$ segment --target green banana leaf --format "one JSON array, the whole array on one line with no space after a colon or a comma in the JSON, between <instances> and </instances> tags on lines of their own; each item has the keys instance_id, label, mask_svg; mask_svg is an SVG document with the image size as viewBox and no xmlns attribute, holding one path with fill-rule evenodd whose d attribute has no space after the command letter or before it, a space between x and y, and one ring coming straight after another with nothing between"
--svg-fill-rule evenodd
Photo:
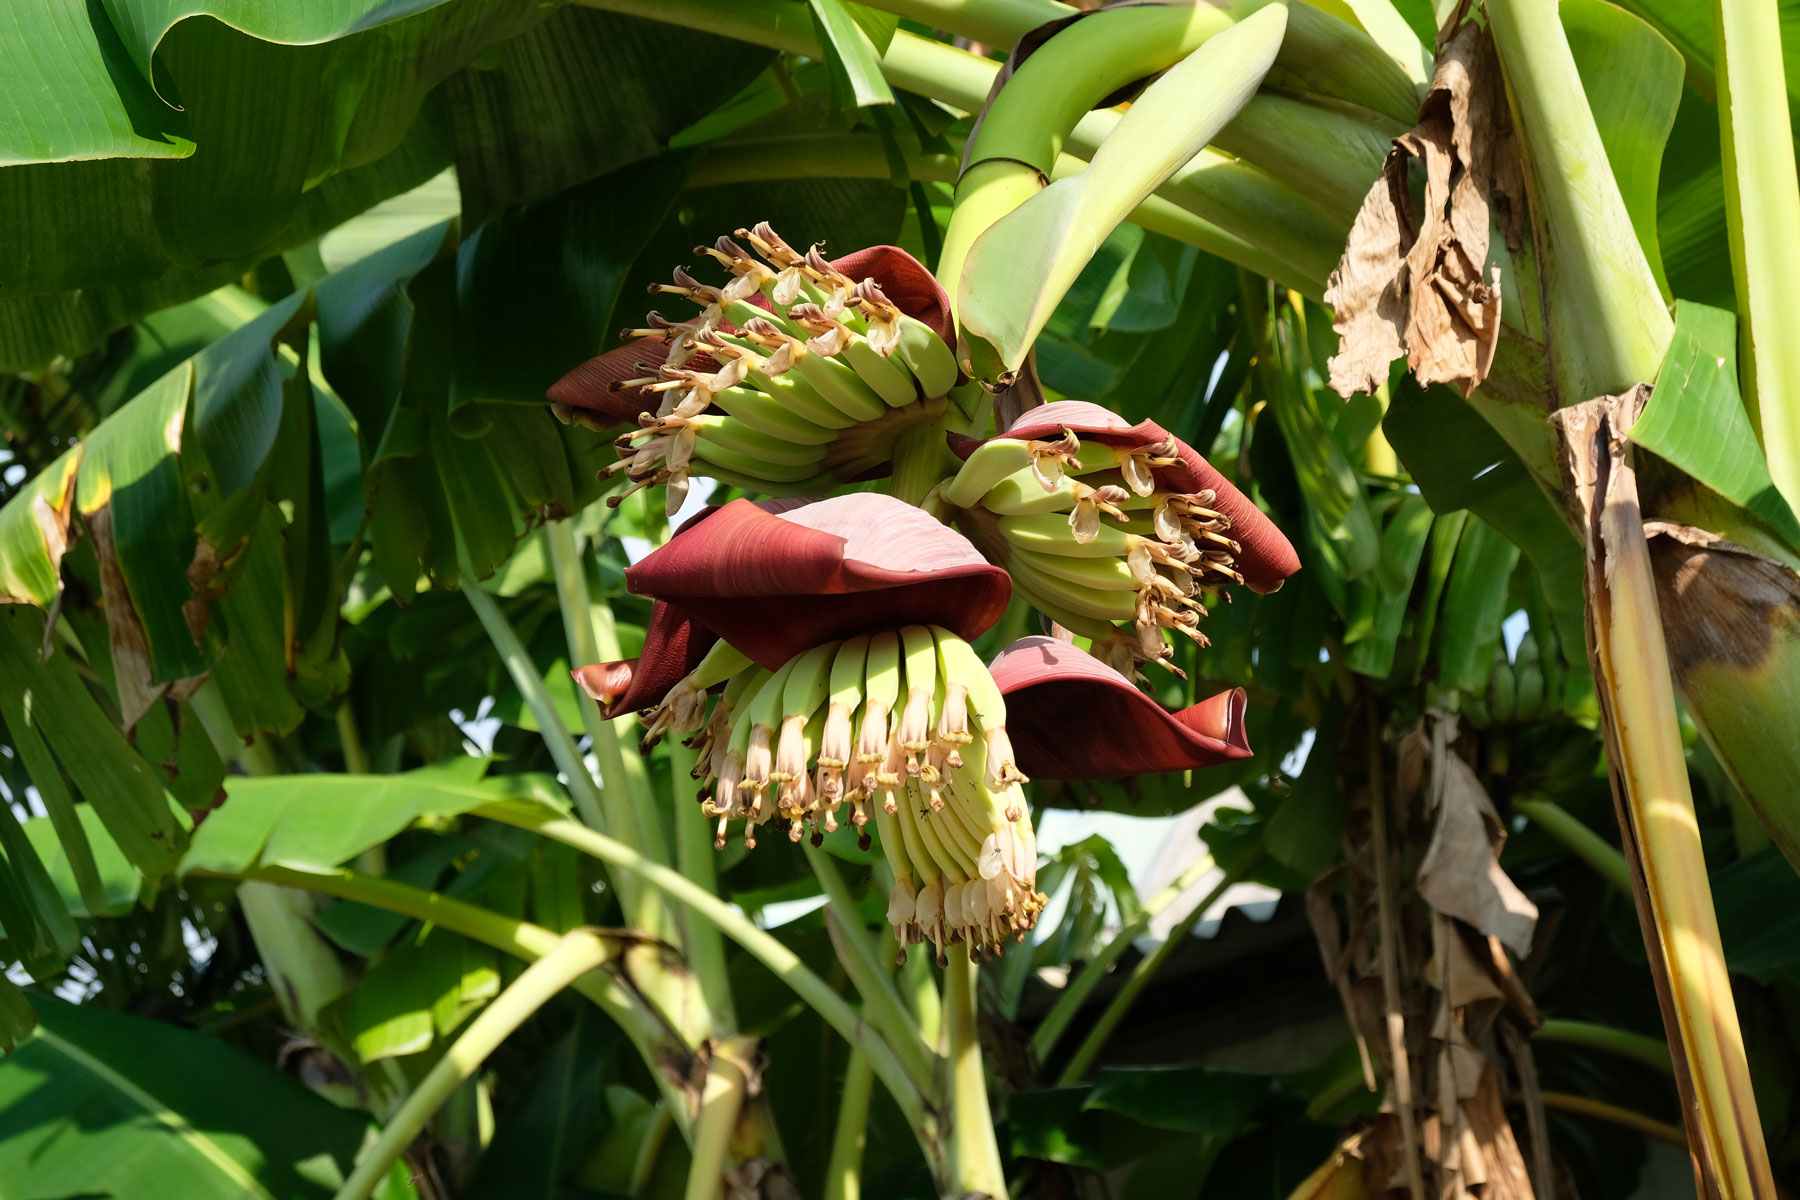
<instances>
[{"instance_id":1,"label":"green banana leaf","mask_svg":"<svg viewBox=\"0 0 1800 1200\"><path fill-rule=\"evenodd\" d=\"M422 817L450 817L487 804L509 801L563 808L559 788L542 777L517 775L483 779L489 761L478 758L455 758L414 771L389 776L311 775L233 779L228 783L226 800L198 828L179 868L184 873L198 869L234 874L258 865L327 870L388 839Z\"/></svg>"},{"instance_id":2,"label":"green banana leaf","mask_svg":"<svg viewBox=\"0 0 1800 1200\"><path fill-rule=\"evenodd\" d=\"M40 994L31 997L41 1024L0 1063L0 1170L9 1192L23 1196L107 1196L122 1200L158 1200L175 1194L194 1200L325 1200L341 1184L366 1136L372 1136L366 1116L331 1104L292 1079L218 1038L199 1035L162 1022L71 1004ZM376 1195L391 1200L415 1196L403 1164L386 1178Z\"/></svg>"},{"instance_id":3,"label":"green banana leaf","mask_svg":"<svg viewBox=\"0 0 1800 1200\"><path fill-rule=\"evenodd\" d=\"M1630 439L1751 513L1795 548L1800 550L1800 521L1776 488L1743 405L1737 377L1738 321L1733 313L1684 301L1677 306L1675 333L1646 408L1628 433Z\"/></svg>"},{"instance_id":4,"label":"green banana leaf","mask_svg":"<svg viewBox=\"0 0 1800 1200\"><path fill-rule=\"evenodd\" d=\"M11 264L0 290L0 369L21 370L82 349L150 311L212 291L267 256L303 244L380 201L417 187L455 163L471 221L661 152L668 140L758 74L771 52L634 18L522 0L284 3L274 0L88 5L53 0L8 8L7 45L43 46L0 86L0 162L0 199L0 260ZM151 91L152 66L164 96Z\"/></svg>"}]
</instances>

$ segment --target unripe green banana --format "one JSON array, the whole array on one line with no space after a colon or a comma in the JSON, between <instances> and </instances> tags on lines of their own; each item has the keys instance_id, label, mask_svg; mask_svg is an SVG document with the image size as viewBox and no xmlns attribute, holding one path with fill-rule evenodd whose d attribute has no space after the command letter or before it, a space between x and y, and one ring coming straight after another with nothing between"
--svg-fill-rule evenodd
<instances>
[{"instance_id":1,"label":"unripe green banana","mask_svg":"<svg viewBox=\"0 0 1800 1200\"><path fill-rule=\"evenodd\" d=\"M883 631L871 636L868 647L862 687L862 693L866 703L877 703L890 712L898 702L902 683L902 668L901 645L898 634L892 631Z\"/></svg>"},{"instance_id":2,"label":"unripe green banana","mask_svg":"<svg viewBox=\"0 0 1800 1200\"><path fill-rule=\"evenodd\" d=\"M1054 490L1046 492L1028 466L1003 478L987 491L980 501L980 507L995 514L1011 516L1067 513L1076 503L1078 482L1071 476L1065 476Z\"/></svg>"},{"instance_id":3,"label":"unripe green banana","mask_svg":"<svg viewBox=\"0 0 1800 1200\"><path fill-rule=\"evenodd\" d=\"M821 427L764 391L743 387L736 387L712 394L711 402L729 416L752 429L793 443L807 445L824 445L836 440L838 429Z\"/></svg>"},{"instance_id":4,"label":"unripe green banana","mask_svg":"<svg viewBox=\"0 0 1800 1200\"><path fill-rule=\"evenodd\" d=\"M1005 700L986 665L968 643L950 631L938 626L931 626L931 631L937 645L940 667L945 675L968 687L967 703L970 711L985 729L1003 726L1006 721Z\"/></svg>"},{"instance_id":5,"label":"unripe green banana","mask_svg":"<svg viewBox=\"0 0 1800 1200\"><path fill-rule=\"evenodd\" d=\"M1544 706L1545 693L1544 689L1545 679L1541 664L1538 642L1532 631L1526 630L1515 652L1513 667L1516 693L1515 702L1515 718L1521 721L1531 720L1539 716Z\"/></svg>"},{"instance_id":6,"label":"unripe green banana","mask_svg":"<svg viewBox=\"0 0 1800 1200\"><path fill-rule=\"evenodd\" d=\"M1059 611L1106 622L1134 620L1136 615L1136 592L1098 591L1048 574L1036 566L1036 555L1016 550L1005 566L1032 603L1056 619Z\"/></svg>"},{"instance_id":7,"label":"unripe green banana","mask_svg":"<svg viewBox=\"0 0 1800 1200\"><path fill-rule=\"evenodd\" d=\"M901 314L898 339L894 349L894 357L904 361L916 379L925 397L934 398L948 394L955 385L958 374L953 351L934 330L915 318Z\"/></svg>"},{"instance_id":8,"label":"unripe green banana","mask_svg":"<svg viewBox=\"0 0 1800 1200\"><path fill-rule=\"evenodd\" d=\"M1493 723L1485 693L1477 692L1461 692L1460 697L1460 711L1472 727L1485 728Z\"/></svg>"},{"instance_id":9,"label":"unripe green banana","mask_svg":"<svg viewBox=\"0 0 1800 1200\"><path fill-rule=\"evenodd\" d=\"M782 703L783 718L811 715L825 704L831 691L832 669L840 643L832 642L808 649L795 656L784 684Z\"/></svg>"},{"instance_id":10,"label":"unripe green banana","mask_svg":"<svg viewBox=\"0 0 1800 1200\"><path fill-rule=\"evenodd\" d=\"M1516 682L1511 664L1507 660L1503 646L1496 651L1496 659L1489 678L1487 696L1489 713L1494 724L1508 724L1514 719L1517 699Z\"/></svg>"},{"instance_id":11,"label":"unripe green banana","mask_svg":"<svg viewBox=\"0 0 1800 1200\"><path fill-rule=\"evenodd\" d=\"M945 502L955 507L967 509L979 506L987 493L1002 480L1020 470L1029 471L1032 459L1029 442L1017 439L993 438L978 446L961 465L956 474L943 484L939 494Z\"/></svg>"},{"instance_id":12,"label":"unripe green banana","mask_svg":"<svg viewBox=\"0 0 1800 1200\"><path fill-rule=\"evenodd\" d=\"M841 353L843 358L852 368L860 379L890 407L903 407L916 401L919 395L916 382L904 362L882 356L860 334L851 338Z\"/></svg>"},{"instance_id":13,"label":"unripe green banana","mask_svg":"<svg viewBox=\"0 0 1800 1200\"><path fill-rule=\"evenodd\" d=\"M710 457L720 450L777 467L803 467L814 473L825 456L827 447L824 443L802 444L754 428L732 417L711 413L703 413L688 420Z\"/></svg>"},{"instance_id":14,"label":"unripe green banana","mask_svg":"<svg viewBox=\"0 0 1800 1200\"><path fill-rule=\"evenodd\" d=\"M889 405L846 363L810 352L799 355L793 369L829 404L857 422L873 421L887 412Z\"/></svg>"},{"instance_id":15,"label":"unripe green banana","mask_svg":"<svg viewBox=\"0 0 1800 1200\"><path fill-rule=\"evenodd\" d=\"M999 517L997 524L1000 531L1012 545L1040 553L1091 558L1123 558L1129 553L1133 534L1129 528L1109 519L1101 522L1098 535L1094 540L1084 543L1077 542L1072 535L1067 518L1059 514Z\"/></svg>"},{"instance_id":16,"label":"unripe green banana","mask_svg":"<svg viewBox=\"0 0 1800 1200\"><path fill-rule=\"evenodd\" d=\"M1100 592L1119 592L1136 593L1139 584L1124 559L1119 557L1085 558L1040 553L1035 550L1014 546L1007 567L1022 557L1031 569L1074 585Z\"/></svg>"},{"instance_id":17,"label":"unripe green banana","mask_svg":"<svg viewBox=\"0 0 1800 1200\"><path fill-rule=\"evenodd\" d=\"M751 659L722 639L710 648L688 677L694 686L704 690L733 679L747 672L755 665Z\"/></svg>"},{"instance_id":18,"label":"unripe green banana","mask_svg":"<svg viewBox=\"0 0 1800 1200\"><path fill-rule=\"evenodd\" d=\"M899 631L903 656L906 686L909 693L923 691L928 695L935 691L937 682L937 648L929 628L910 624Z\"/></svg>"},{"instance_id":19,"label":"unripe green banana","mask_svg":"<svg viewBox=\"0 0 1800 1200\"><path fill-rule=\"evenodd\" d=\"M716 478L755 490L767 484L794 483L822 476L819 460L795 465L770 462L728 446L703 439L694 448L690 473Z\"/></svg>"}]
</instances>

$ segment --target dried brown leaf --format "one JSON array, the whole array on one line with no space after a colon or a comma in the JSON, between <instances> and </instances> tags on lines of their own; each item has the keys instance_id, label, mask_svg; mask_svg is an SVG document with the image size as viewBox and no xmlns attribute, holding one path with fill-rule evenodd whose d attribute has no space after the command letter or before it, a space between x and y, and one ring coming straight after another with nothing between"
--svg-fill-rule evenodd
<instances>
[{"instance_id":1,"label":"dried brown leaf","mask_svg":"<svg viewBox=\"0 0 1800 1200\"><path fill-rule=\"evenodd\" d=\"M1538 909L1512 882L1498 864L1498 854L1505 835L1497 815L1473 771L1459 757L1447 753L1439 763L1443 782L1431 800L1436 816L1432 839L1417 874L1418 892L1432 907L1496 937L1521 957L1529 953Z\"/></svg>"},{"instance_id":2,"label":"dried brown leaf","mask_svg":"<svg viewBox=\"0 0 1800 1200\"><path fill-rule=\"evenodd\" d=\"M151 655L145 631L132 602L114 542L112 512L109 502L86 514L86 524L93 541L99 568L102 596L123 729L128 735L140 718L156 703L165 688L155 682Z\"/></svg>"},{"instance_id":3,"label":"dried brown leaf","mask_svg":"<svg viewBox=\"0 0 1800 1200\"><path fill-rule=\"evenodd\" d=\"M1500 77L1490 38L1477 23L1463 23L1443 46L1418 125L1397 139L1354 224L1341 263L1331 277L1324 299L1334 308L1341 353L1329 360L1332 387L1345 397L1385 384L1390 363L1403 354L1421 383L1448 382L1469 396L1489 373L1500 330L1499 270L1483 276L1489 247L1490 193L1508 186L1515 175ZM1422 210L1415 214L1409 192L1409 173L1415 162L1424 170ZM1501 211L1510 226L1510 205Z\"/></svg>"}]
</instances>

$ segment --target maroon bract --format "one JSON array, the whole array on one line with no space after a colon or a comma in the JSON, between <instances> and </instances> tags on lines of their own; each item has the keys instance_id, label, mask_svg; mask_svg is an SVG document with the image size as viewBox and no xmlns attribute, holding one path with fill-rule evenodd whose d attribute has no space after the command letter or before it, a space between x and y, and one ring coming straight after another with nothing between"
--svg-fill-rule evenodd
<instances>
[{"instance_id":1,"label":"maroon bract","mask_svg":"<svg viewBox=\"0 0 1800 1200\"><path fill-rule=\"evenodd\" d=\"M668 603L770 670L809 647L862 632L912 625L938 624L970 640L997 621L1011 596L1011 581L1005 571L986 561L965 538L915 507L886 495L860 493L793 506L737 500L691 521L666 544L625 572L630 590Z\"/></svg>"},{"instance_id":2,"label":"maroon bract","mask_svg":"<svg viewBox=\"0 0 1800 1200\"><path fill-rule=\"evenodd\" d=\"M1047 779L1102 779L1200 768L1251 756L1244 729L1246 693L1239 687L1170 714L1118 672L1073 645L1047 637L1029 637L1013 643L996 658L989 670L1007 702L1007 723L1018 765L1029 777Z\"/></svg>"},{"instance_id":3,"label":"maroon bract","mask_svg":"<svg viewBox=\"0 0 1800 1200\"><path fill-rule=\"evenodd\" d=\"M609 719L658 704L675 683L692 671L717 639L717 635L697 625L690 616L661 601L654 604L646 630L643 651L638 658L580 666L570 673L586 693L600 704L604 715Z\"/></svg>"},{"instance_id":4,"label":"maroon bract","mask_svg":"<svg viewBox=\"0 0 1800 1200\"><path fill-rule=\"evenodd\" d=\"M1122 451L1143 451L1136 457L1151 473L1157 491L1180 495L1211 492L1210 506L1230 519L1230 537L1239 545L1234 564L1246 585L1259 592L1271 592L1301 567L1293 546L1257 506L1198 453L1155 422L1146 420L1134 425L1101 406L1084 401L1060 401L1031 409L998 437L1026 441L1055 440L1072 431L1081 442L1097 442ZM965 459L986 440L951 434L948 440L952 450ZM1149 465L1155 450L1165 450L1166 465Z\"/></svg>"}]
</instances>

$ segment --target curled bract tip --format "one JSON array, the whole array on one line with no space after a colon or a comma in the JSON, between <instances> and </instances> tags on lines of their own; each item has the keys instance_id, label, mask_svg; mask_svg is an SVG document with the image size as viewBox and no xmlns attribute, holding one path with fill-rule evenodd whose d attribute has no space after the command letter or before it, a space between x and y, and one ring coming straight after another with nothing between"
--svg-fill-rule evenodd
<instances>
[{"instance_id":1,"label":"curled bract tip","mask_svg":"<svg viewBox=\"0 0 1800 1200\"><path fill-rule=\"evenodd\" d=\"M1169 712L1120 673L1073 644L1036 635L1012 643L995 659L990 671L1008 706L1008 727L1019 766L1030 777L1048 779L1102 779L1194 769L1251 756L1244 725L1247 698L1243 688L1230 689L1179 711Z\"/></svg>"}]
</instances>

